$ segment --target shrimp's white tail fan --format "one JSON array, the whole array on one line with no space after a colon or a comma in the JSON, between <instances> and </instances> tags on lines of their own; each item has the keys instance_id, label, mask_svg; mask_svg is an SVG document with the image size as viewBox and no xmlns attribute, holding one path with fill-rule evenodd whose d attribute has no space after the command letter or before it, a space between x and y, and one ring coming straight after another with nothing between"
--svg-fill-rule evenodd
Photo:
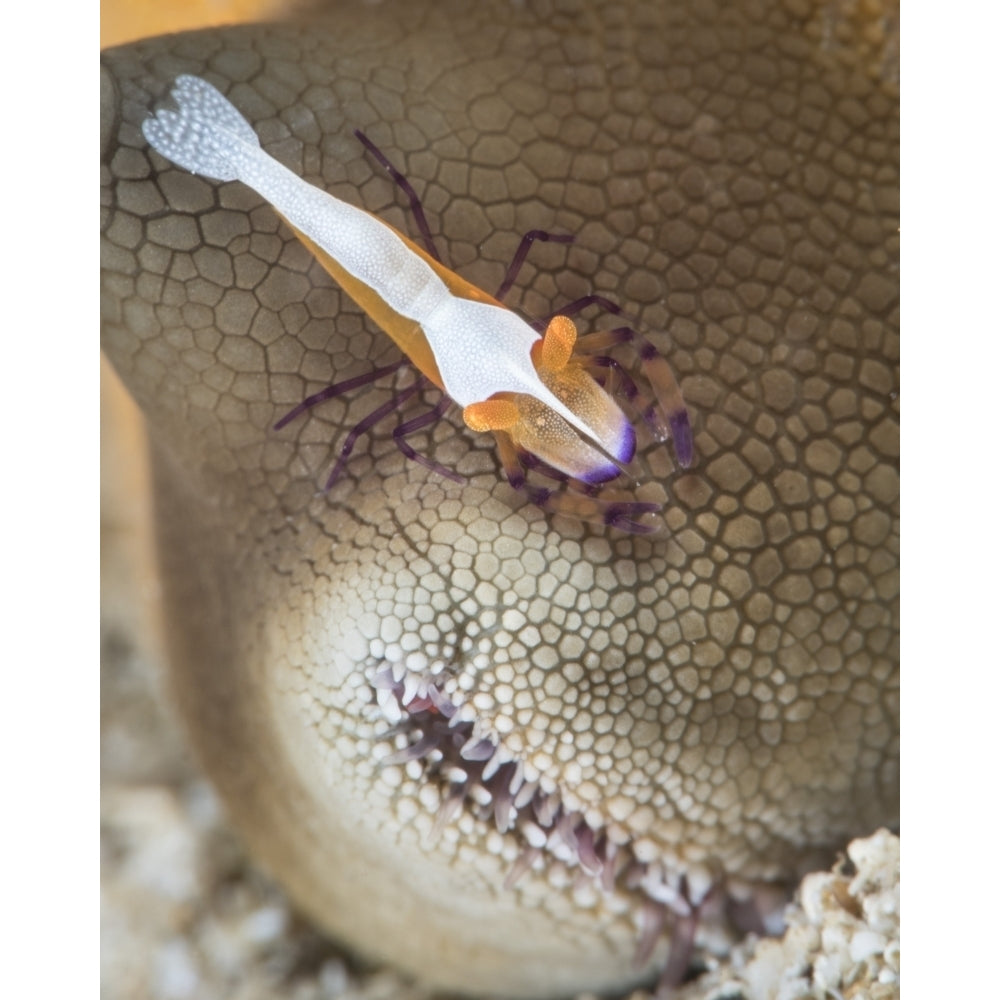
<instances>
[{"instance_id":1,"label":"shrimp's white tail fan","mask_svg":"<svg viewBox=\"0 0 1000 1000\"><path fill-rule=\"evenodd\" d=\"M259 140L251 125L217 89L202 79L189 75L177 76L171 95L177 105L178 111L162 110L142 123L142 133L150 145L171 162L194 173L220 181L238 179L240 161L246 159L247 147L259 148Z\"/></svg>"}]
</instances>

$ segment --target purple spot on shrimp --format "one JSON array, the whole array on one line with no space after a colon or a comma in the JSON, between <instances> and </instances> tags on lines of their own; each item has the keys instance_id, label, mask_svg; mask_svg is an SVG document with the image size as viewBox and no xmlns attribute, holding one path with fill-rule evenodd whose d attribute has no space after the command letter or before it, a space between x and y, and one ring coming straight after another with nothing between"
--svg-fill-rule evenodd
<instances>
[{"instance_id":1,"label":"purple spot on shrimp","mask_svg":"<svg viewBox=\"0 0 1000 1000\"><path fill-rule=\"evenodd\" d=\"M671 431L678 462L682 468L689 468L693 462L694 455L693 444L693 438L687 409L683 409L677 413L670 415L669 419Z\"/></svg>"},{"instance_id":2,"label":"purple spot on shrimp","mask_svg":"<svg viewBox=\"0 0 1000 1000\"><path fill-rule=\"evenodd\" d=\"M609 526L635 534L647 534L657 531L656 525L646 525L633 519L645 513L657 513L660 509L660 504L637 502L630 502L610 505L604 515L604 522Z\"/></svg>"},{"instance_id":3,"label":"purple spot on shrimp","mask_svg":"<svg viewBox=\"0 0 1000 1000\"><path fill-rule=\"evenodd\" d=\"M634 428L630 423L624 422L621 440L617 444L616 449L612 452L617 460L623 464L628 464L634 456L636 449L636 433Z\"/></svg>"},{"instance_id":4,"label":"purple spot on shrimp","mask_svg":"<svg viewBox=\"0 0 1000 1000\"><path fill-rule=\"evenodd\" d=\"M580 481L589 485L594 485L604 483L615 478L620 474L620 470L617 465L609 462L604 462L600 465L595 467L580 477Z\"/></svg>"},{"instance_id":5,"label":"purple spot on shrimp","mask_svg":"<svg viewBox=\"0 0 1000 1000\"><path fill-rule=\"evenodd\" d=\"M648 361L661 356L652 344L644 339L638 339L638 353L642 361Z\"/></svg>"}]
</instances>

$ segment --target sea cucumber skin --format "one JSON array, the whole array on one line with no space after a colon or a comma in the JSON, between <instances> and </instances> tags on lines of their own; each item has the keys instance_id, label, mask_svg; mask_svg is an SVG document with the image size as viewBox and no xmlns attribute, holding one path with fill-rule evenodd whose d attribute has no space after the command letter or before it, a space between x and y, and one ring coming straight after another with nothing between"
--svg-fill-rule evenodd
<instances>
[{"instance_id":1,"label":"sea cucumber skin","mask_svg":"<svg viewBox=\"0 0 1000 1000\"><path fill-rule=\"evenodd\" d=\"M104 348L147 416L155 461L161 568L175 688L195 746L248 844L320 925L364 951L453 989L531 996L628 985L636 930L632 896L576 894L546 867L501 890L517 846L464 815L427 846L440 794L403 768L377 768L385 747L365 668L394 660L447 662L486 724L616 830L671 863L747 881L790 878L827 860L853 836L895 821L898 804L898 379L896 98L879 53L830 39L818 22L775 9L766 23L737 3L715 24L658 3L598 6L592 20L516 10L516 32L481 13L453 18L448 5L360 9L350 18L222 30L135 45L105 54ZM526 227L560 224L600 252L533 253L520 295L535 313L594 285L631 302L668 352L694 417L697 464L677 481L664 540L623 539L512 507L490 443L445 419L414 446L469 476L467 488L438 482L397 455L386 427L328 497L316 491L333 440L374 405L365 399L337 400L284 440L269 432L276 416L350 366L350 375L395 356L258 197L152 164L138 130L144 116L179 71L205 74L241 100L266 148L303 175L390 218L395 192L353 145L348 124L360 124L401 161L470 277L489 288ZM385 61L404 40L412 57L393 80L358 67ZM429 175L406 130L416 130L437 165Z\"/></svg>"}]
</instances>

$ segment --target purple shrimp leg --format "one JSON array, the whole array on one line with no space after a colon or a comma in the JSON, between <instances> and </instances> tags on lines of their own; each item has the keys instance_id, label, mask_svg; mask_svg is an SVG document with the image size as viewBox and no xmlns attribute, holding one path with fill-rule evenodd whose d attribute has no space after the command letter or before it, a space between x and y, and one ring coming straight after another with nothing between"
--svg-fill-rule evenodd
<instances>
[{"instance_id":1,"label":"purple shrimp leg","mask_svg":"<svg viewBox=\"0 0 1000 1000\"><path fill-rule=\"evenodd\" d=\"M398 424L393 433L394 442L404 456L421 464L433 471L456 483L462 484L466 482L465 478L453 470L422 455L403 440L406 436L419 430L441 417L452 403L451 397L443 394L441 400L429 411L408 421ZM421 378L421 383L425 383L427 379Z\"/></svg>"},{"instance_id":2,"label":"purple shrimp leg","mask_svg":"<svg viewBox=\"0 0 1000 1000\"><path fill-rule=\"evenodd\" d=\"M390 175L394 182L408 198L413 216L425 246L433 258L440 262L441 258L436 248L420 199L403 173L397 169L379 148L360 129L355 129L354 134L379 163ZM571 243L576 238L571 234L555 234L541 230L531 230L523 236L498 291L494 297L500 301L512 286L531 246L534 241L565 243Z\"/></svg>"},{"instance_id":3,"label":"purple shrimp leg","mask_svg":"<svg viewBox=\"0 0 1000 1000\"><path fill-rule=\"evenodd\" d=\"M629 374L615 358L606 354L594 354L590 352L613 347L628 341L628 327L615 330L600 331L578 338L575 348L586 371L613 396L620 392L627 404L649 427L658 440L665 440L671 436L670 425L660 408L659 401L642 392Z\"/></svg>"},{"instance_id":4,"label":"purple shrimp leg","mask_svg":"<svg viewBox=\"0 0 1000 1000\"><path fill-rule=\"evenodd\" d=\"M615 315L625 315L624 310L612 300L598 294L592 293L572 301L564 305L540 322L544 326L556 315L574 316L591 305L597 305L601 308Z\"/></svg>"},{"instance_id":5,"label":"purple shrimp leg","mask_svg":"<svg viewBox=\"0 0 1000 1000\"><path fill-rule=\"evenodd\" d=\"M680 388L666 359L643 337L632 326L623 326L612 331L597 333L580 339L577 343L577 350L583 353L616 343L632 342L638 354L642 370L653 389L658 405L666 417L679 465L683 468L689 468L694 458L693 440L689 417ZM606 297L596 294L590 294L561 307L554 315L574 316L591 305L596 305L615 315L627 316L619 305ZM543 328L552 316L538 323L538 328Z\"/></svg>"},{"instance_id":6,"label":"purple shrimp leg","mask_svg":"<svg viewBox=\"0 0 1000 1000\"><path fill-rule=\"evenodd\" d=\"M280 430L307 410L326 400L351 391L361 386L370 384L386 375L394 373L409 363L405 358L399 361L362 375L333 384L322 390L308 397L281 418L278 422L273 425L273 430Z\"/></svg>"},{"instance_id":7,"label":"purple shrimp leg","mask_svg":"<svg viewBox=\"0 0 1000 1000\"><path fill-rule=\"evenodd\" d=\"M661 504L617 498L606 498L606 494L595 496L581 490L587 490L586 485L570 479L566 479L566 488L552 489L528 483L526 479L526 468L537 469L544 472L543 465L538 459L518 450L508 435L503 432L494 432L504 474L512 488L525 494L531 503L544 510L563 515L571 519L603 526L610 526L627 533L647 534L659 531L659 526L648 524L636 519L648 514L658 514L662 509ZM551 470L554 478L565 479L564 474Z\"/></svg>"},{"instance_id":8,"label":"purple shrimp leg","mask_svg":"<svg viewBox=\"0 0 1000 1000\"><path fill-rule=\"evenodd\" d=\"M324 488L325 492L330 490L341 474L358 438L373 427L392 411L397 409L418 391L421 382L417 381L402 390L385 403L378 407L356 424L348 435L341 449L341 453L328 478Z\"/></svg>"},{"instance_id":9,"label":"purple shrimp leg","mask_svg":"<svg viewBox=\"0 0 1000 1000\"><path fill-rule=\"evenodd\" d=\"M576 238L571 234L555 234L541 230L531 230L523 236L507 270L505 276L494 297L500 302L512 286L534 241L564 243L571 243Z\"/></svg>"},{"instance_id":10,"label":"purple shrimp leg","mask_svg":"<svg viewBox=\"0 0 1000 1000\"><path fill-rule=\"evenodd\" d=\"M303 413L320 403L362 386L370 384L409 365L408 360L404 358L399 361L359 376L336 383L308 397L290 411L273 426L275 430L280 430ZM427 425L442 415L451 403L450 397L443 395L438 404L430 411L396 427L393 433L394 443L407 458L412 459L455 482L464 483L465 479L461 475L434 461L418 454L403 438ZM357 424L348 435L341 454L324 488L328 491L339 477L358 437L393 410L399 407L428 381L422 375L413 385L400 392L389 401Z\"/></svg>"},{"instance_id":11,"label":"purple shrimp leg","mask_svg":"<svg viewBox=\"0 0 1000 1000\"><path fill-rule=\"evenodd\" d=\"M616 395L619 390L629 405L638 410L647 421L658 436L663 437L660 426L653 423L647 415L649 408L655 406L640 391L634 380L616 359L607 355L596 355L586 358L585 369L612 395ZM588 337L578 339L577 343L588 340ZM609 373L605 375L602 369Z\"/></svg>"},{"instance_id":12,"label":"purple shrimp leg","mask_svg":"<svg viewBox=\"0 0 1000 1000\"><path fill-rule=\"evenodd\" d=\"M636 501L612 501L583 495L571 490L556 491L526 483L522 488L532 503L544 510L550 510L576 520L614 528L629 534L651 534L660 530L658 525L645 523L635 519L645 514L658 514L662 509L661 504Z\"/></svg>"},{"instance_id":13,"label":"purple shrimp leg","mask_svg":"<svg viewBox=\"0 0 1000 1000\"><path fill-rule=\"evenodd\" d=\"M379 163L390 175L395 184L402 190L409 200L410 208L424 244L428 252L436 261L441 262L441 257L436 248L420 199L403 173L398 170L372 141L360 129L355 129L354 134Z\"/></svg>"}]
</instances>

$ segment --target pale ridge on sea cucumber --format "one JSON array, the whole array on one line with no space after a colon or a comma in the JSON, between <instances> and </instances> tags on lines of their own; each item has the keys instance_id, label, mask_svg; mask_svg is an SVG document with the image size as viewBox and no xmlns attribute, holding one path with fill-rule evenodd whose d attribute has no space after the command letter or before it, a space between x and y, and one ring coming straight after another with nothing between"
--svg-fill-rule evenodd
<instances>
[{"instance_id":1,"label":"pale ridge on sea cucumber","mask_svg":"<svg viewBox=\"0 0 1000 1000\"><path fill-rule=\"evenodd\" d=\"M465 808L480 820L493 823L501 833L512 833L522 842L521 850L504 879L504 889L511 889L528 870L554 862L575 873L575 888L590 885L605 893L621 890L636 892L643 900L636 910L636 967L647 963L664 929L671 930L671 951L660 985L681 981L691 961L700 921L708 916L725 917L742 932L779 933L784 929L778 913L761 911L752 899L731 891L719 875L696 881L659 859L640 860L629 842L615 842L604 828L592 826L581 811L567 807L558 788L550 788L529 762L515 756L494 736L484 734L469 703L455 704L444 691L446 677L439 669L433 673L412 672L399 663L368 669L378 713L392 724L382 737L395 742L397 748L379 761L382 767L422 761L427 777L446 785L432 831L432 839Z\"/></svg>"}]
</instances>

